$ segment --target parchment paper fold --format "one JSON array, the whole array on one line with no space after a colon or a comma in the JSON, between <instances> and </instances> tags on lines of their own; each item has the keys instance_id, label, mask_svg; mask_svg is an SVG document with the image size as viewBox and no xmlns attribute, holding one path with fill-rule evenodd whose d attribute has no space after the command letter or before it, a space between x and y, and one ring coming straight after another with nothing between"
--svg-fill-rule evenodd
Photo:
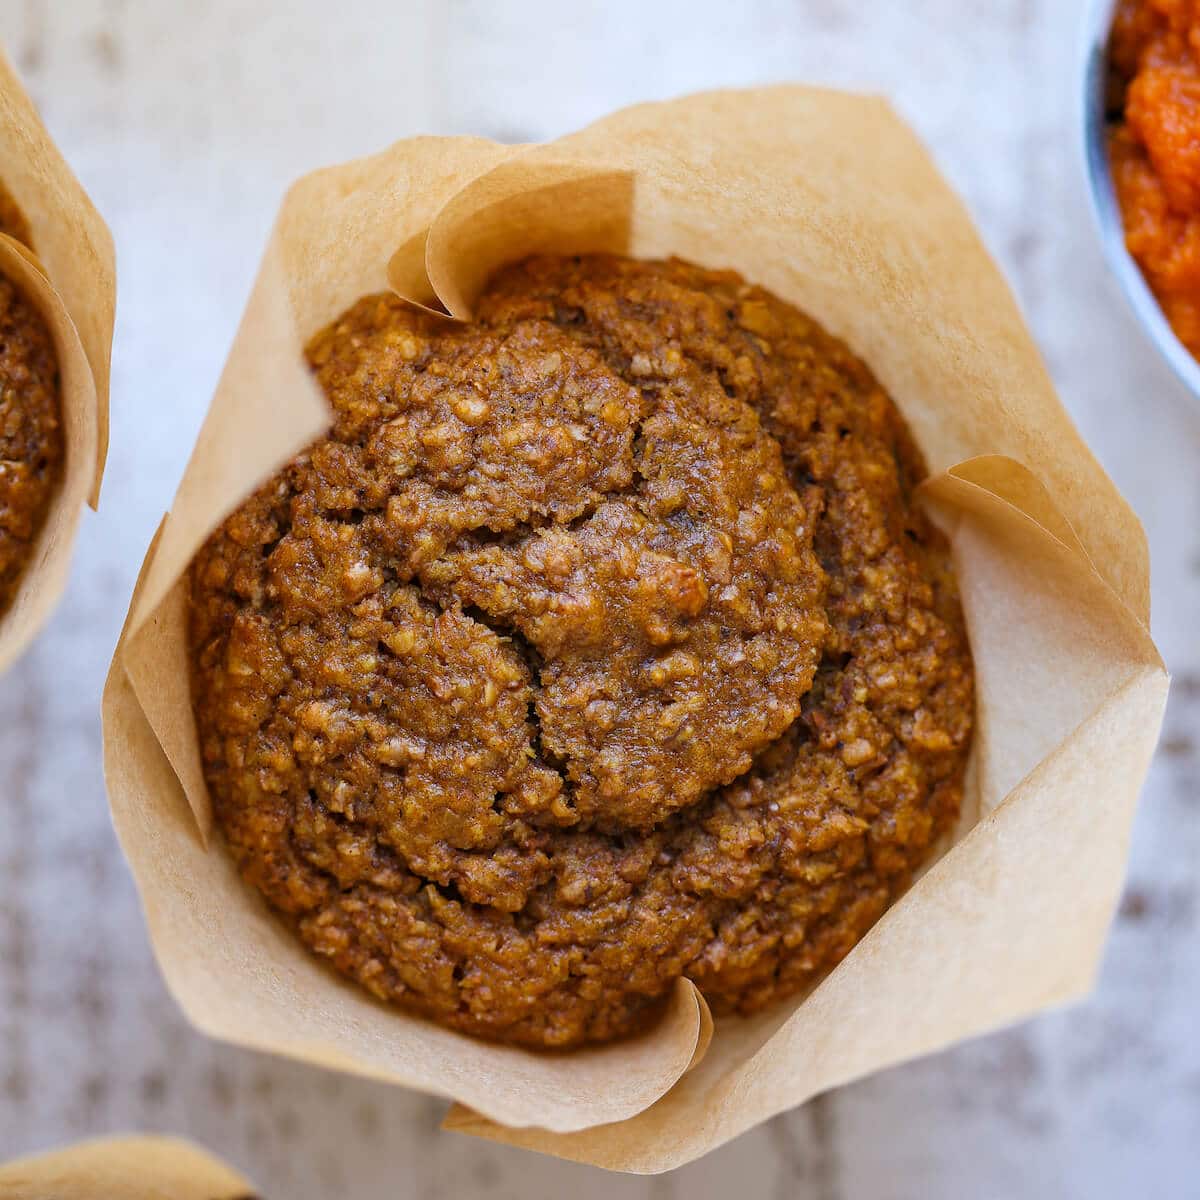
<instances>
[{"instance_id":1,"label":"parchment paper fold","mask_svg":"<svg viewBox=\"0 0 1200 1200\"><path fill-rule=\"evenodd\" d=\"M231 1169L187 1141L165 1137L130 1136L82 1142L66 1148L0 1165L0 1200L257 1200L253 1187Z\"/></svg>"},{"instance_id":2,"label":"parchment paper fold","mask_svg":"<svg viewBox=\"0 0 1200 1200\"><path fill-rule=\"evenodd\" d=\"M420 138L300 180L286 197L218 391L173 505L146 560L105 694L105 762L114 820L140 888L152 939L168 983L194 1023L217 1037L453 1097L449 1126L613 1168L651 1172L677 1165L826 1088L1081 994L1091 981L1122 880L1129 821L1160 723L1167 678L1148 633L1148 563L1142 530L1065 415L1011 295L960 204L911 132L881 99L796 87L707 94L625 110L551 144L510 148L472 139ZM187 691L185 567L207 533L259 483L324 430L329 415L301 357L304 341L361 295L391 286L416 303L463 318L493 268L534 251L603 250L731 267L813 314L868 361L903 409L932 467L924 495L952 541L978 670L979 714L967 809L954 843L814 993L755 1019L712 1023L696 989L681 982L662 1024L638 1041L558 1057L488 1046L383 1007L323 968L239 881L221 846L208 844L210 818Z\"/></svg>"}]
</instances>

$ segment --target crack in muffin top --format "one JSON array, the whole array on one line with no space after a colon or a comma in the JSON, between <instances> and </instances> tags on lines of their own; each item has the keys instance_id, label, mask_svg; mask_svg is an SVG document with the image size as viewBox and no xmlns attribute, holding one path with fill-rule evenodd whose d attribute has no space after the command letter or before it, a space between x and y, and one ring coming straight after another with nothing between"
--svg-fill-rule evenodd
<instances>
[{"instance_id":1,"label":"crack in muffin top","mask_svg":"<svg viewBox=\"0 0 1200 1200\"><path fill-rule=\"evenodd\" d=\"M677 976L691 975L719 1011L752 1011L813 981L860 937L957 812L971 716L970 661L944 544L910 501L923 466L894 407L857 358L800 313L731 273L605 256L530 259L496 276L467 326L417 312L393 296L367 296L311 341L307 356L334 409L334 428L236 511L200 551L192 570L193 685L202 756L217 819L245 874L317 950L380 996L469 1032L535 1046L569 1046L630 1033L651 1018Z\"/></svg>"}]
</instances>

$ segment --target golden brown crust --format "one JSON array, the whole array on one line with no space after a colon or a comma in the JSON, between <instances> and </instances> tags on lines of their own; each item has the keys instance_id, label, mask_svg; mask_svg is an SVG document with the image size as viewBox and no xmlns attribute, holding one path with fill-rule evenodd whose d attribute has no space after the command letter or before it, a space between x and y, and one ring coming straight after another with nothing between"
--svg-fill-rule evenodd
<instances>
[{"instance_id":1,"label":"golden brown crust","mask_svg":"<svg viewBox=\"0 0 1200 1200\"><path fill-rule=\"evenodd\" d=\"M477 322L462 327L416 313L391 296L366 297L312 342L308 355L336 412L336 428L232 515L197 556L192 575L193 684L204 765L218 821L245 874L320 953L382 997L468 1032L533 1046L568 1047L630 1033L654 1015L676 977L690 975L720 1012L751 1012L810 984L852 948L956 816L972 716L972 669L945 545L910 499L924 468L893 405L857 358L800 313L735 276L686 265L591 257L531 260L501 273L482 298Z\"/></svg>"},{"instance_id":2,"label":"golden brown crust","mask_svg":"<svg viewBox=\"0 0 1200 1200\"><path fill-rule=\"evenodd\" d=\"M61 418L57 357L50 332L41 315L12 281L0 274L0 615L10 606L57 487L65 455ZM0 231L31 247L28 224L10 194L0 184Z\"/></svg>"}]
</instances>

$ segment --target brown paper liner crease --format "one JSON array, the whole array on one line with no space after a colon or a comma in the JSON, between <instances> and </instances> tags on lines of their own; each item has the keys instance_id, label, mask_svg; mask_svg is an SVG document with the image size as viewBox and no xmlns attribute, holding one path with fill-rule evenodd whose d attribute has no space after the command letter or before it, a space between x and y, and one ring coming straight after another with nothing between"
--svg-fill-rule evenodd
<instances>
[{"instance_id":1,"label":"brown paper liner crease","mask_svg":"<svg viewBox=\"0 0 1200 1200\"><path fill-rule=\"evenodd\" d=\"M551 144L509 148L471 139L417 139L299 181L285 199L242 325L174 504L146 561L104 697L106 771L115 824L140 889L153 943L169 985L193 1021L214 1036L455 1098L449 1126L613 1168L649 1172L673 1167L826 1088L1074 997L1090 985L1123 875L1129 820L1160 724L1167 677L1148 633L1148 561L1143 531L1064 413L1011 295L964 211L911 132L882 100L796 86L707 94L625 110ZM361 295L387 287L433 310L465 318L491 271L528 253L605 250L733 268L813 315L866 359L904 412L931 466L926 501L952 541L976 663L979 705L968 814L956 841L813 993L752 1019L712 1023L700 994L684 980L659 1026L638 1040L557 1057L486 1045L384 1007L325 970L241 882L221 846L206 846L211 821L187 687L185 568L217 522L328 425L327 409L303 362L304 341Z\"/></svg>"},{"instance_id":2,"label":"brown paper liner crease","mask_svg":"<svg viewBox=\"0 0 1200 1200\"><path fill-rule=\"evenodd\" d=\"M73 545L84 503L97 507L108 439L108 400L110 356L115 310L115 260L111 235L47 132L4 53L0 49L0 181L12 195L29 224L33 251L0 234L0 271L14 280L47 322L58 354L66 456L62 479L22 577L12 606L0 619L0 671L6 668L32 639L58 603L66 583Z\"/></svg>"}]
</instances>

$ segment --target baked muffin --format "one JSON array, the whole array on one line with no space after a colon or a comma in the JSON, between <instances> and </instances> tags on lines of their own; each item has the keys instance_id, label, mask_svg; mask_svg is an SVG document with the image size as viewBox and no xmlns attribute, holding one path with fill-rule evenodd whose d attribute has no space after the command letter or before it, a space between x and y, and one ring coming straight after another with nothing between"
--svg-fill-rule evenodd
<instances>
[{"instance_id":1,"label":"baked muffin","mask_svg":"<svg viewBox=\"0 0 1200 1200\"><path fill-rule=\"evenodd\" d=\"M905 886L958 814L972 722L973 670L946 545L912 499L925 468L900 414L863 363L803 313L733 274L668 262L590 256L527 259L493 278L468 325L421 313L390 294L365 297L310 342L307 357L336 414L333 430L248 499L208 540L190 570L194 713L216 820L244 875L320 954L381 998L468 1033L533 1047L573 1047L635 1032L654 1018L678 976L691 977L717 1013L751 1013L810 986L846 954Z\"/></svg>"},{"instance_id":2,"label":"baked muffin","mask_svg":"<svg viewBox=\"0 0 1200 1200\"><path fill-rule=\"evenodd\" d=\"M62 427L57 356L51 334L41 315L18 286L0 272L0 614L10 606L61 477L65 452ZM27 221L11 195L0 184L0 232L34 250Z\"/></svg>"}]
</instances>

